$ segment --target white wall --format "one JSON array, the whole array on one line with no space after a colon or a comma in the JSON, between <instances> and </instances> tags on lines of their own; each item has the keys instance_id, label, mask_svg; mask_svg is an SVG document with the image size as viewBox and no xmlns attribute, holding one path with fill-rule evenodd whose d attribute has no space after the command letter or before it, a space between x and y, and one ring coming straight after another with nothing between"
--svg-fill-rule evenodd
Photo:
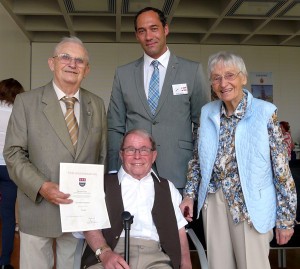
<instances>
[{"instance_id":1,"label":"white wall","mask_svg":"<svg viewBox=\"0 0 300 269\"><path fill-rule=\"evenodd\" d=\"M209 55L221 50L227 50L235 52L242 56L246 64L248 72L272 72L273 84L273 102L278 108L279 120L289 121L290 123L294 140L300 142L300 91L298 90L300 79L300 71L298 66L300 61L300 48L292 47L244 46L214 46L202 45L170 44L169 47L172 52L180 56L203 63L205 72ZM91 43L87 43L86 46L89 51L91 62L91 71L89 75L83 83L83 87L97 94L103 98L107 107L108 105L115 68L118 66L134 60L142 55L142 50L138 44L106 43L101 44ZM32 43L32 84L33 88L37 87L46 83L52 78L52 73L48 70L47 60L52 54L54 44L36 43ZM246 88L250 89L249 84Z\"/></svg>"},{"instance_id":2,"label":"white wall","mask_svg":"<svg viewBox=\"0 0 300 269\"><path fill-rule=\"evenodd\" d=\"M31 52L31 48L30 43L27 38L15 23L0 3L0 35L1 39L0 46L0 57L1 61L0 68L0 80L10 78L14 78L18 80L23 86L26 90L30 90L30 74Z\"/></svg>"}]
</instances>

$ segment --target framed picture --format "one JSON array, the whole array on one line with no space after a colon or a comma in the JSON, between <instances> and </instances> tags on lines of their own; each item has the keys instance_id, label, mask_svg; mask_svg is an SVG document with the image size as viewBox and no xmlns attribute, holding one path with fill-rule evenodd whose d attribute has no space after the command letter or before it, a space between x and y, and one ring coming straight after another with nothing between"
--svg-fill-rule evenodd
<instances>
[{"instance_id":1,"label":"framed picture","mask_svg":"<svg viewBox=\"0 0 300 269\"><path fill-rule=\"evenodd\" d=\"M250 73L251 91L254 97L273 103L273 89L272 76L272 72L252 72Z\"/></svg>"}]
</instances>

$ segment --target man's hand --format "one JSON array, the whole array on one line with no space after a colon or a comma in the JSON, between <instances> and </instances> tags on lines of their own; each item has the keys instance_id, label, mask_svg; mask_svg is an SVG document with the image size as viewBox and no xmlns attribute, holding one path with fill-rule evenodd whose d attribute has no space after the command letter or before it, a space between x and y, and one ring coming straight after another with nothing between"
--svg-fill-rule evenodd
<instances>
[{"instance_id":1,"label":"man's hand","mask_svg":"<svg viewBox=\"0 0 300 269\"><path fill-rule=\"evenodd\" d=\"M57 183L51 182L44 182L42 186L39 191L40 195L42 196L48 201L52 203L57 205L62 204L69 204L73 202L73 200L69 199L70 194L66 194L60 191L59 190L59 186Z\"/></svg>"},{"instance_id":2,"label":"man's hand","mask_svg":"<svg viewBox=\"0 0 300 269\"><path fill-rule=\"evenodd\" d=\"M289 229L280 229L276 228L276 238L277 244L282 245L287 244L288 242L291 238L294 233L294 229L293 228Z\"/></svg>"},{"instance_id":3,"label":"man's hand","mask_svg":"<svg viewBox=\"0 0 300 269\"><path fill-rule=\"evenodd\" d=\"M101 262L105 269L130 269L129 265L126 262L123 257L116 253L112 251L107 251L100 255Z\"/></svg>"},{"instance_id":4,"label":"man's hand","mask_svg":"<svg viewBox=\"0 0 300 269\"><path fill-rule=\"evenodd\" d=\"M186 197L181 201L180 208L182 213L187 221L191 222L193 219L193 208L194 202L192 198Z\"/></svg>"}]
</instances>

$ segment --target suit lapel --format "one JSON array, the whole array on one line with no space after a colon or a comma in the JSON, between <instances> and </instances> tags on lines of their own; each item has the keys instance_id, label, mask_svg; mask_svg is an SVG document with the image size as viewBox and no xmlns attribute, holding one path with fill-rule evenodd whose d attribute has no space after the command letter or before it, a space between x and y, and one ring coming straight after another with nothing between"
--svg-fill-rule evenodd
<instances>
[{"instance_id":1,"label":"suit lapel","mask_svg":"<svg viewBox=\"0 0 300 269\"><path fill-rule=\"evenodd\" d=\"M79 154L83 147L87 139L89 130L91 125L91 121L93 113L91 106L91 100L89 94L88 96L86 92L84 89L80 89L80 117L79 132L77 148L76 152L76 156L79 156Z\"/></svg>"},{"instance_id":2,"label":"suit lapel","mask_svg":"<svg viewBox=\"0 0 300 269\"><path fill-rule=\"evenodd\" d=\"M144 83L144 64L143 57L138 60L136 64L135 75L135 79L137 92L142 103L149 116L149 117L154 118L156 117L163 105L166 100L168 95L173 93L172 92L172 85L174 80L175 80L178 68L178 60L176 56L172 54L171 53L166 73L165 78L158 104L156 111L154 115L152 115L147 99L145 92Z\"/></svg>"},{"instance_id":3,"label":"suit lapel","mask_svg":"<svg viewBox=\"0 0 300 269\"><path fill-rule=\"evenodd\" d=\"M42 98L42 102L45 104L44 111L45 116L49 122L55 132L62 142L70 152L74 158L75 156L75 151L71 141L70 137L65 121L57 96L53 88L52 83L51 81L49 84L45 86L45 89Z\"/></svg>"},{"instance_id":4,"label":"suit lapel","mask_svg":"<svg viewBox=\"0 0 300 269\"><path fill-rule=\"evenodd\" d=\"M171 53L166 73L165 78L158 104L154 117L158 114L163 105L166 100L168 95L171 94L172 94L172 86L174 79L175 81L177 71L178 69L178 60L176 56L172 54Z\"/></svg>"},{"instance_id":5,"label":"suit lapel","mask_svg":"<svg viewBox=\"0 0 300 269\"><path fill-rule=\"evenodd\" d=\"M145 109L149 116L150 117L152 118L153 116L150 109L145 91L144 84L144 62L143 57L138 60L137 61L135 70L134 74L135 78L136 88L138 95Z\"/></svg>"}]
</instances>

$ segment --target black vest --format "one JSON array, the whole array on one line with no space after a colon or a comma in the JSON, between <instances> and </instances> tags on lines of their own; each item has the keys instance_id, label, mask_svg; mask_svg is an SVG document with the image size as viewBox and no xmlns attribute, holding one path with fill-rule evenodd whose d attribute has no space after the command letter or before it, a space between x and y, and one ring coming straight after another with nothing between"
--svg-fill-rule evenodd
<instances>
[{"instance_id":1,"label":"black vest","mask_svg":"<svg viewBox=\"0 0 300 269\"><path fill-rule=\"evenodd\" d=\"M181 258L180 242L177 223L171 198L171 195L168 181L162 178L161 177L159 182L154 174L152 174L153 180L154 181L155 195L154 204L152 210L152 214L153 220L158 232L161 246L164 251L170 258L174 269L180 268ZM105 175L104 186L106 204L111 225L111 228L101 230L109 246L114 249L117 243L123 228L122 220L121 216L124 210L121 192L121 187L116 174L112 175ZM81 268L87 268L87 267L97 263L94 252L87 246L87 247L82 257L82 261Z\"/></svg>"}]
</instances>

